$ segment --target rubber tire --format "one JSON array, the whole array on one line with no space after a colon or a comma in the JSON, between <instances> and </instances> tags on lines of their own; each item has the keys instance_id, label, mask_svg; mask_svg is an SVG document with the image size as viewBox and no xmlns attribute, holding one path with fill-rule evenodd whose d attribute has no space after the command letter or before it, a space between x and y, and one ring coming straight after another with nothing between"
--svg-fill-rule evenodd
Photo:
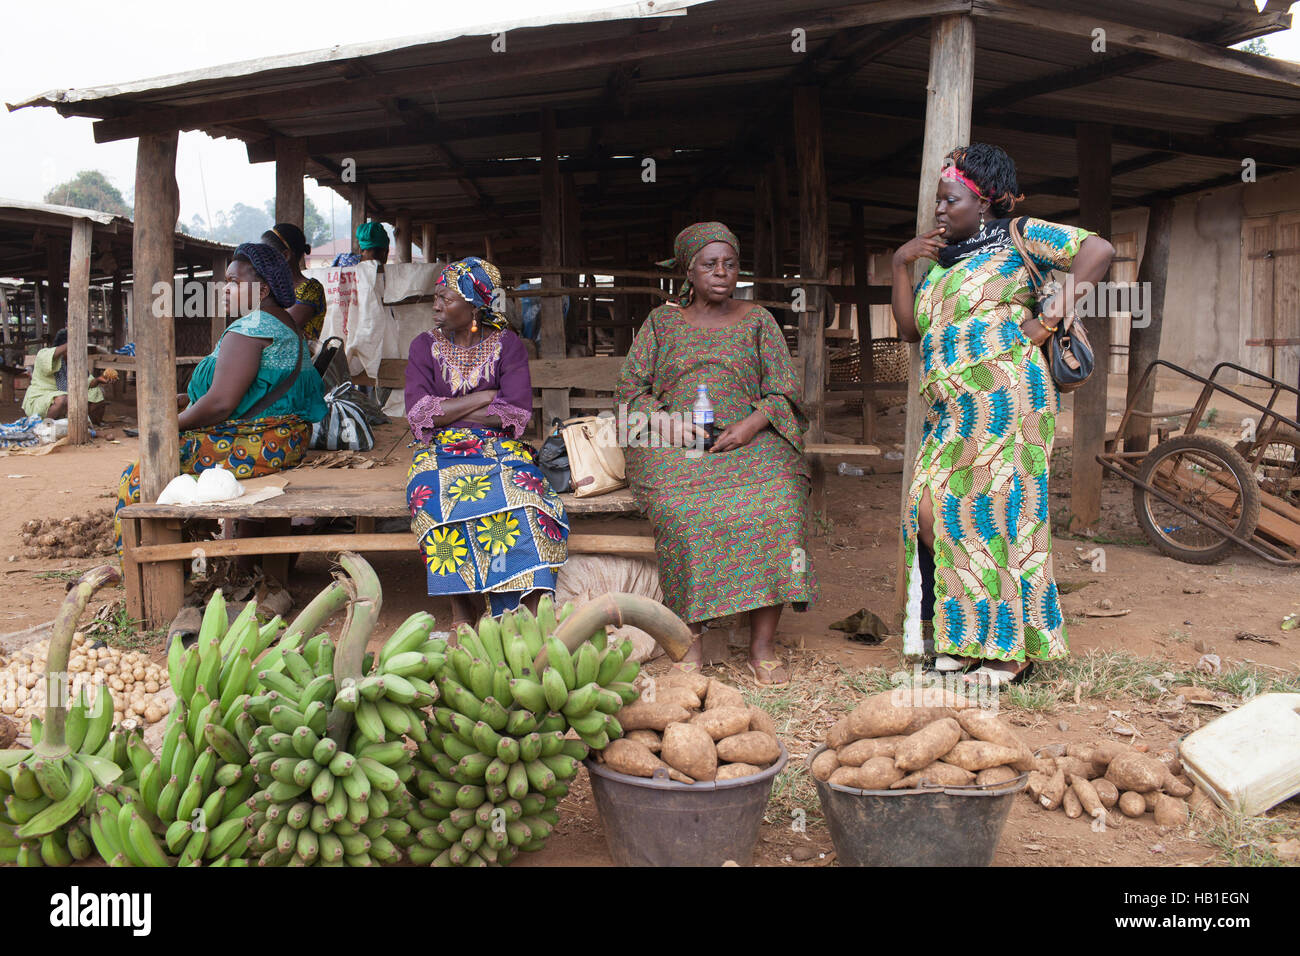
<instances>
[{"instance_id":1,"label":"rubber tire","mask_svg":"<svg viewBox=\"0 0 1300 956\"><path fill-rule=\"evenodd\" d=\"M1233 530L1239 537L1247 539L1255 532L1260 510L1260 493L1251 468L1240 454L1225 442L1205 436L1193 434L1175 437L1159 444L1143 459L1137 475L1139 482L1148 483L1157 466L1173 452L1191 449L1211 453L1226 463L1242 490L1242 512ZM1142 531L1155 548L1170 557L1185 563L1207 565L1219 562L1238 545L1230 538L1226 538L1214 548L1190 550L1175 545L1159 533L1152 521L1146 505L1147 491L1136 483L1133 489L1134 511Z\"/></svg>"}]
</instances>

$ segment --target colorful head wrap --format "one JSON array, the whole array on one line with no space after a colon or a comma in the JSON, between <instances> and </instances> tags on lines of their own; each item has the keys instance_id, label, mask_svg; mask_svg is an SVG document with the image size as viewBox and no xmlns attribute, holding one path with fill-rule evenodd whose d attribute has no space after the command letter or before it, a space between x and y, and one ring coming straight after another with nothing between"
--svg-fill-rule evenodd
<instances>
[{"instance_id":1,"label":"colorful head wrap","mask_svg":"<svg viewBox=\"0 0 1300 956\"><path fill-rule=\"evenodd\" d=\"M289 308L295 301L292 272L282 254L265 243L243 243L236 247L234 254L235 259L246 259L252 266L257 275L267 284L275 301L283 308Z\"/></svg>"},{"instance_id":2,"label":"colorful head wrap","mask_svg":"<svg viewBox=\"0 0 1300 956\"><path fill-rule=\"evenodd\" d=\"M388 248L389 242L387 233L382 223L373 221L363 223L357 227L356 235L360 249Z\"/></svg>"},{"instance_id":3,"label":"colorful head wrap","mask_svg":"<svg viewBox=\"0 0 1300 956\"><path fill-rule=\"evenodd\" d=\"M496 266L478 257L468 257L449 264L442 272L436 284L454 289L464 300L478 309L478 322L495 329L505 328L508 324L506 316L492 307L494 292L502 285L500 273Z\"/></svg>"},{"instance_id":4,"label":"colorful head wrap","mask_svg":"<svg viewBox=\"0 0 1300 956\"><path fill-rule=\"evenodd\" d=\"M711 221L696 223L687 227L678 234L674 242L674 258L658 263L668 268L680 268L685 271L686 277L678 293L679 303L683 306L689 305L693 295L690 273L696 258L703 248L712 242L719 241L729 243L739 256L740 248L738 237L722 222Z\"/></svg>"}]
</instances>

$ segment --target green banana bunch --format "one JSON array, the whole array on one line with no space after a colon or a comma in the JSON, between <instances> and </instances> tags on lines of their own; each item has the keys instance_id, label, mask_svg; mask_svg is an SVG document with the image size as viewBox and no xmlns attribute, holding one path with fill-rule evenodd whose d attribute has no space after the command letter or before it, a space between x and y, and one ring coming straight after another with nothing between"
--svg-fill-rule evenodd
<instances>
[{"instance_id":1,"label":"green banana bunch","mask_svg":"<svg viewBox=\"0 0 1300 956\"><path fill-rule=\"evenodd\" d=\"M590 749L601 749L623 732L613 714L637 694L631 687L639 666L627 660L632 642L608 647L604 627L571 653L553 632L574 609L568 604L557 613L549 596L543 595L535 615L524 606L503 615L500 621L484 615L476 629L463 624L457 632L458 646L445 651L445 663L435 681L442 698L421 721L424 740L416 738L415 772L407 784L417 802L406 818L416 841L407 852L413 863L437 866L507 865L520 853L541 850L559 818L556 809ZM565 739L570 728L578 732L579 740ZM539 672L535 665L540 658L546 662Z\"/></svg>"},{"instance_id":2,"label":"green banana bunch","mask_svg":"<svg viewBox=\"0 0 1300 956\"><path fill-rule=\"evenodd\" d=\"M113 704L110 689L99 685L92 705L84 688L69 708L67 704L67 663L75 626L92 594L103 585L121 578L114 567L103 566L87 571L67 594L58 614L47 656L45 719L32 721L33 748L26 750L7 750L0 753L0 863L14 863L21 866L65 866L91 855L88 814L96 786L112 785L128 766L127 736L113 730Z\"/></svg>"},{"instance_id":3,"label":"green banana bunch","mask_svg":"<svg viewBox=\"0 0 1300 956\"><path fill-rule=\"evenodd\" d=\"M259 722L249 712L249 702L267 697L263 672L281 678L286 655L298 652L276 647L273 663L266 664L268 653L284 626L279 616L262 626L256 618L256 602L251 602L231 621L223 595L217 590L206 605L198 638L188 649L175 640L168 650L168 669L177 697L167 718L158 755L153 755L140 739L132 738L126 747L130 770L113 785L97 789L90 836L98 853L109 865L162 866L228 865L245 857L252 835L247 824L253 810L248 801L258 788L249 761L249 747Z\"/></svg>"},{"instance_id":4,"label":"green banana bunch","mask_svg":"<svg viewBox=\"0 0 1300 956\"><path fill-rule=\"evenodd\" d=\"M249 801L250 850L262 866L370 866L397 863L414 838L404 818L414 807L405 783L414 773L413 756L404 738L423 736L410 716L437 699L437 690L427 683L441 668L445 642L430 639L435 620L425 612L413 615L392 634L374 659L372 673L357 675L380 600L378 581L368 564L355 555L343 554L340 559L357 593L337 648L327 635L319 635L306 645L300 658L291 650L282 652L284 666L278 678L260 674L272 689L247 701L246 708L258 722L251 739L249 765L259 788Z\"/></svg>"}]
</instances>

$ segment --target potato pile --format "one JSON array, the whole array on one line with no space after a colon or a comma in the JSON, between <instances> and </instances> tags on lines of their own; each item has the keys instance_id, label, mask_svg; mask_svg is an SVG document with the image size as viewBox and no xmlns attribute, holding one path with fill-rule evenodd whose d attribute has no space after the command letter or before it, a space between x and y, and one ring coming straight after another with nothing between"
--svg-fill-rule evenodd
<instances>
[{"instance_id":1,"label":"potato pile","mask_svg":"<svg viewBox=\"0 0 1300 956\"><path fill-rule=\"evenodd\" d=\"M672 671L643 690L641 698L621 708L616 715L626 735L611 742L599 756L610 769L633 776L654 777L656 770L666 770L670 779L683 783L730 780L758 773L778 760L781 752L772 718L760 708L747 704L739 690L702 674Z\"/></svg>"},{"instance_id":2,"label":"potato pile","mask_svg":"<svg viewBox=\"0 0 1300 956\"><path fill-rule=\"evenodd\" d=\"M84 558L115 553L112 510L103 510L78 517L71 517L27 520L22 527L22 542L25 547L23 556L27 558Z\"/></svg>"},{"instance_id":3,"label":"potato pile","mask_svg":"<svg viewBox=\"0 0 1300 956\"><path fill-rule=\"evenodd\" d=\"M872 696L832 727L826 739L827 749L816 757L811 768L816 779L847 787L871 790L919 788L929 786L998 786L1015 780L1020 774L1037 769L1036 758L1012 728L991 713L944 689L892 690Z\"/></svg>"},{"instance_id":4,"label":"potato pile","mask_svg":"<svg viewBox=\"0 0 1300 956\"><path fill-rule=\"evenodd\" d=\"M1193 785L1182 773L1181 762L1171 749L1151 757L1120 741L1104 740L1092 745L1072 744L1066 746L1062 756L1037 757L1038 768L1029 777L1028 792L1039 805L1048 811L1062 809L1069 818L1103 818L1109 823L1118 822L1112 811L1116 809L1125 817L1139 818L1150 812L1158 826L1175 826L1186 822L1189 808L1187 798L1193 795Z\"/></svg>"},{"instance_id":5,"label":"potato pile","mask_svg":"<svg viewBox=\"0 0 1300 956\"><path fill-rule=\"evenodd\" d=\"M71 698L75 697L84 686L92 701L95 686L102 683L112 688L115 709L114 724L129 718L137 720L141 726L154 723L166 716L171 702L168 673L165 666L151 663L146 653L107 646L96 647L79 631L74 637L68 663ZM13 719L25 733L33 715L41 715L45 706L45 669L48 641L40 641L0 666L0 713Z\"/></svg>"}]
</instances>

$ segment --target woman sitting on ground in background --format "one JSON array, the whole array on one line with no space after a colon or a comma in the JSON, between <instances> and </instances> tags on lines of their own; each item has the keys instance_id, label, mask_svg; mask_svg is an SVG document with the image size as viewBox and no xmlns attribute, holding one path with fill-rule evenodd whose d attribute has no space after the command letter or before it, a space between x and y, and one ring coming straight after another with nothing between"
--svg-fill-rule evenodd
<instances>
[{"instance_id":1,"label":"woman sitting on ground in background","mask_svg":"<svg viewBox=\"0 0 1300 956\"><path fill-rule=\"evenodd\" d=\"M52 346L38 351L28 386L22 404L24 415L55 419L68 417L68 374L66 358L68 333L65 327L55 334ZM110 378L89 376L88 381L89 419L96 425L102 422L108 404L100 387L109 382ZM91 355L99 350L94 346L89 346L88 351Z\"/></svg>"},{"instance_id":2,"label":"woman sitting on ground in background","mask_svg":"<svg viewBox=\"0 0 1300 956\"><path fill-rule=\"evenodd\" d=\"M739 242L722 223L710 222L687 227L674 243L675 263L687 273L678 300L655 308L639 331L619 377L618 396L629 412L650 414L661 448L628 438L627 475L637 499L652 523L665 603L699 635L706 621L748 610L751 636L749 666L759 684L784 684L790 679L776 652L775 635L784 603L803 609L816 593L806 543L807 471L802 452L802 433L807 423L798 405L795 370L780 328L766 309L732 297L739 277ZM706 385L720 431L708 452L700 453L691 414L699 385ZM697 668L703 654L698 639L680 667Z\"/></svg>"},{"instance_id":3,"label":"woman sitting on ground in background","mask_svg":"<svg viewBox=\"0 0 1300 956\"><path fill-rule=\"evenodd\" d=\"M325 288L318 279L305 277L301 269L305 256L312 251L301 229L292 223L278 223L260 237L262 242L283 255L291 270L295 302L286 310L308 343L319 340L326 312Z\"/></svg>"},{"instance_id":4,"label":"woman sitting on ground in background","mask_svg":"<svg viewBox=\"0 0 1300 956\"><path fill-rule=\"evenodd\" d=\"M1019 192L1014 162L997 146L974 144L953 151L936 187L935 229L904 244L893 256L893 311L903 340L919 342L923 365L919 392L928 410L903 521L907 587L904 653L921 656L932 619L936 670L957 671L981 665L967 680L985 680L996 686L1026 676L1033 662L1068 656L1068 645L1052 567L1048 480L1059 396L1041 348L1087 286L1104 278L1114 252L1109 242L1083 229L1030 218L1009 218ZM1070 271L1076 280L1035 314L1026 265L1008 231L1014 227L1040 271ZM937 260L913 292L911 264L922 258Z\"/></svg>"},{"instance_id":5,"label":"woman sitting on ground in background","mask_svg":"<svg viewBox=\"0 0 1300 956\"><path fill-rule=\"evenodd\" d=\"M525 347L493 300L501 288L500 274L494 265L473 257L449 264L438 281L433 308L434 329L412 340L406 374L405 404L416 447L406 486L413 525L427 569L428 594L451 597L453 624L476 620L484 608L475 595L487 593L494 616L523 602L534 610L541 591L554 591L557 571L567 558L568 520L561 502L537 467L533 452L519 440L532 416L532 393Z\"/></svg>"},{"instance_id":6,"label":"woman sitting on ground in background","mask_svg":"<svg viewBox=\"0 0 1300 956\"><path fill-rule=\"evenodd\" d=\"M259 477L298 465L306 451L312 424L326 415L321 380L287 309L295 303L291 273L283 256L265 244L246 243L238 246L227 270L224 297L227 315L237 316L211 353L196 366L186 394L179 395L180 471L196 475L210 468L225 467L240 480ZM117 509L140 500L138 461L122 473ZM121 551L120 525L116 530Z\"/></svg>"}]
</instances>

